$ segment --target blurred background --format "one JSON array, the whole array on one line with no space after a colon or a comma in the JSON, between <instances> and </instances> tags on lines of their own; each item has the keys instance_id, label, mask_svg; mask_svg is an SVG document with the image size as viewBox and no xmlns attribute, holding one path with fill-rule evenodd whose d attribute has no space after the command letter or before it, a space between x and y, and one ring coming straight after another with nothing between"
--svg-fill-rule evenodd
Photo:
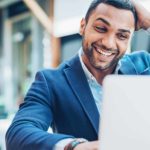
<instances>
[{"instance_id":1,"label":"blurred background","mask_svg":"<svg viewBox=\"0 0 150 150\"><path fill-rule=\"evenodd\" d=\"M0 150L5 150L5 146L4 139L6 131L11 122L13 117L15 113L18 109L19 104L22 103L24 97L31 83L34 79L35 73L39 70L45 68L53 68L57 67L60 63L68 59L77 53L81 45L81 38L79 34L78 35L80 21L82 17L84 17L86 11L91 1L92 0L0 0ZM128 52L143 50L150 52L150 35L145 31L142 30L135 33L133 37L132 43L129 47ZM141 2L146 8L150 10L150 0L141 0Z\"/></svg>"}]
</instances>

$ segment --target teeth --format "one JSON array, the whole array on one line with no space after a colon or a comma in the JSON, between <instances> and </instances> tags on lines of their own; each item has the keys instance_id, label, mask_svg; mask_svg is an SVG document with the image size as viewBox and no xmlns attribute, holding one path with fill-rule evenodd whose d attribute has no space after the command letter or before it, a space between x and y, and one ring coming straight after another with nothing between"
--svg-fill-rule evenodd
<instances>
[{"instance_id":1,"label":"teeth","mask_svg":"<svg viewBox=\"0 0 150 150\"><path fill-rule=\"evenodd\" d=\"M109 56L113 54L110 52L105 52L99 49L97 49L98 52L105 56Z\"/></svg>"}]
</instances>

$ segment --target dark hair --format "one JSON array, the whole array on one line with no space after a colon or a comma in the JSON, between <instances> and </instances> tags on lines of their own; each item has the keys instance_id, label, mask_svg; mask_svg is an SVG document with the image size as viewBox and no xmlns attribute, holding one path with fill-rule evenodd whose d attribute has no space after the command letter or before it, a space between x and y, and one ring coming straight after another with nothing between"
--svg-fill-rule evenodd
<instances>
[{"instance_id":1,"label":"dark hair","mask_svg":"<svg viewBox=\"0 0 150 150\"><path fill-rule=\"evenodd\" d=\"M106 4L111 5L117 8L122 9L130 10L133 14L135 22L135 26L136 28L137 20L137 15L135 9L130 0L93 0L87 11L85 18L86 22L88 22L89 17L91 14L96 8L100 3L102 3Z\"/></svg>"}]
</instances>

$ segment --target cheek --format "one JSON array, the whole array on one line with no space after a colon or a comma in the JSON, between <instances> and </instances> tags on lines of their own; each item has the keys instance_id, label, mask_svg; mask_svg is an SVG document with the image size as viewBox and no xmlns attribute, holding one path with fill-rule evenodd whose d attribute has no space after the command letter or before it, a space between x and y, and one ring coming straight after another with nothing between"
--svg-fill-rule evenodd
<instances>
[{"instance_id":1,"label":"cheek","mask_svg":"<svg viewBox=\"0 0 150 150\"><path fill-rule=\"evenodd\" d=\"M84 36L85 36L85 41L86 39L89 43L93 43L99 41L102 37L101 36L103 35L101 35L95 31L95 30L90 28L86 28Z\"/></svg>"},{"instance_id":2,"label":"cheek","mask_svg":"<svg viewBox=\"0 0 150 150\"><path fill-rule=\"evenodd\" d=\"M85 34L83 38L83 45L86 47L91 47L92 43L94 43L94 39L92 35Z\"/></svg>"},{"instance_id":3,"label":"cheek","mask_svg":"<svg viewBox=\"0 0 150 150\"><path fill-rule=\"evenodd\" d=\"M118 48L119 48L120 53L123 54L126 52L129 47L127 40L126 42L122 42L120 43Z\"/></svg>"}]
</instances>

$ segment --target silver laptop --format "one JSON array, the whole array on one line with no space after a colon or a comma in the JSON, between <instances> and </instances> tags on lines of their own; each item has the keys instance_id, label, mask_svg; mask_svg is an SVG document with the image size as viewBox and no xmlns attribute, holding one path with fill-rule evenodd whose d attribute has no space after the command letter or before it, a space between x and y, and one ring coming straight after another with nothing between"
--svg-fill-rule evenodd
<instances>
[{"instance_id":1,"label":"silver laptop","mask_svg":"<svg viewBox=\"0 0 150 150\"><path fill-rule=\"evenodd\" d=\"M100 143L99 150L150 150L150 76L126 76L110 75L105 78L103 85L103 101L101 119L99 135Z\"/></svg>"}]
</instances>

